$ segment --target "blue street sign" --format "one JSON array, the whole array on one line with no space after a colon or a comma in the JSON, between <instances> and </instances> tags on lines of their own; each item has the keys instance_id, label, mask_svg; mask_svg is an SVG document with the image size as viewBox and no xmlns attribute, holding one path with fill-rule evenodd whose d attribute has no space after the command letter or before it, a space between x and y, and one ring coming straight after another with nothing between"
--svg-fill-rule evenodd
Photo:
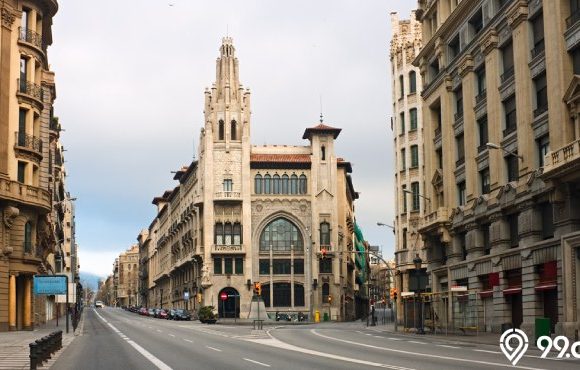
<instances>
[{"instance_id":1,"label":"blue street sign","mask_svg":"<svg viewBox=\"0 0 580 370\"><path fill-rule=\"evenodd\" d=\"M184 300L188 300L189 298L189 292L185 291L187 292L184 292Z\"/></svg>"},{"instance_id":2,"label":"blue street sign","mask_svg":"<svg viewBox=\"0 0 580 370\"><path fill-rule=\"evenodd\" d=\"M48 276L44 275L42 276L34 276L34 294L38 295L42 294L49 295L67 295L67 285L68 277L59 275L55 276Z\"/></svg>"}]
</instances>

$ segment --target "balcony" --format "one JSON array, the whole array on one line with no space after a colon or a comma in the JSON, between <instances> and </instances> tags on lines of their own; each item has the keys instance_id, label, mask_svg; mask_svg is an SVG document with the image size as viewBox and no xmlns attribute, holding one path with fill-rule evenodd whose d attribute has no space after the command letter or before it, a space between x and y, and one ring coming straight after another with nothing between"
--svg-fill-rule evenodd
<instances>
[{"instance_id":1,"label":"balcony","mask_svg":"<svg viewBox=\"0 0 580 370\"><path fill-rule=\"evenodd\" d=\"M51 197L49 192L43 189L34 186L22 184L18 182L5 179L0 179L0 196L3 200L26 204L31 206L41 208L47 211L50 211L52 207Z\"/></svg>"},{"instance_id":2,"label":"balcony","mask_svg":"<svg viewBox=\"0 0 580 370\"><path fill-rule=\"evenodd\" d=\"M214 196L214 200L219 201L241 201L241 193L239 192L227 191L223 191L221 192L216 192Z\"/></svg>"},{"instance_id":3,"label":"balcony","mask_svg":"<svg viewBox=\"0 0 580 370\"><path fill-rule=\"evenodd\" d=\"M548 106L546 105L542 106L540 106L533 111L534 118L536 118L548 110Z\"/></svg>"},{"instance_id":4,"label":"balcony","mask_svg":"<svg viewBox=\"0 0 580 370\"><path fill-rule=\"evenodd\" d=\"M544 162L545 163L542 177L546 179L550 179L558 177L577 177L579 174L578 170L580 169L580 140L577 140L559 149L547 153Z\"/></svg>"},{"instance_id":5,"label":"balcony","mask_svg":"<svg viewBox=\"0 0 580 370\"><path fill-rule=\"evenodd\" d=\"M42 87L29 81L18 79L17 81L18 89L18 93L34 99L42 104L43 100L43 94Z\"/></svg>"},{"instance_id":6,"label":"balcony","mask_svg":"<svg viewBox=\"0 0 580 370\"><path fill-rule=\"evenodd\" d=\"M245 254L245 246L243 245L227 245L216 244L212 245L211 253L214 254Z\"/></svg>"},{"instance_id":7,"label":"balcony","mask_svg":"<svg viewBox=\"0 0 580 370\"><path fill-rule=\"evenodd\" d=\"M569 16L566 20L566 22L567 28L571 28L574 24L580 20L580 9L578 9Z\"/></svg>"},{"instance_id":8,"label":"balcony","mask_svg":"<svg viewBox=\"0 0 580 370\"><path fill-rule=\"evenodd\" d=\"M19 132L18 130L15 134L15 147L20 149L24 149L35 152L35 153L42 154L43 143L42 140L37 137L29 135L24 132Z\"/></svg>"},{"instance_id":9,"label":"balcony","mask_svg":"<svg viewBox=\"0 0 580 370\"><path fill-rule=\"evenodd\" d=\"M461 111L454 114L454 122L457 122L461 120L462 118L463 120L463 111Z\"/></svg>"},{"instance_id":10,"label":"balcony","mask_svg":"<svg viewBox=\"0 0 580 370\"><path fill-rule=\"evenodd\" d=\"M442 224L445 224L449 222L449 215L448 208L444 207L440 207L435 211L426 215L423 219L420 226L420 233L428 232Z\"/></svg>"},{"instance_id":11,"label":"balcony","mask_svg":"<svg viewBox=\"0 0 580 370\"><path fill-rule=\"evenodd\" d=\"M536 58L539 55L545 52L545 45L544 40L541 40L531 51L531 55L532 59Z\"/></svg>"},{"instance_id":12,"label":"balcony","mask_svg":"<svg viewBox=\"0 0 580 370\"><path fill-rule=\"evenodd\" d=\"M501 84L503 84L508 81L508 80L514 76L514 67L512 66L508 68L507 68L501 76Z\"/></svg>"},{"instance_id":13,"label":"balcony","mask_svg":"<svg viewBox=\"0 0 580 370\"><path fill-rule=\"evenodd\" d=\"M463 156L461 159L460 157L457 161L456 159L456 167L458 167L464 164L465 163L465 159Z\"/></svg>"},{"instance_id":14,"label":"balcony","mask_svg":"<svg viewBox=\"0 0 580 370\"><path fill-rule=\"evenodd\" d=\"M39 34L26 28L19 27L19 41L22 41L32 45L37 48L41 50L43 50L43 44L42 35Z\"/></svg>"},{"instance_id":15,"label":"balcony","mask_svg":"<svg viewBox=\"0 0 580 370\"><path fill-rule=\"evenodd\" d=\"M486 99L486 90L484 89L477 95L475 99L476 103L476 105L481 103L482 102Z\"/></svg>"}]
</instances>

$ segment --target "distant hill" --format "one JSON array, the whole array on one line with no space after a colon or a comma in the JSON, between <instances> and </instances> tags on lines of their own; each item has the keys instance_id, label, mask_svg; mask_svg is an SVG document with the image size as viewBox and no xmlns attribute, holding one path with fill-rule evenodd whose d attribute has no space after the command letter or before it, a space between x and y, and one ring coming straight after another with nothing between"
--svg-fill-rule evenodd
<instances>
[{"instance_id":1,"label":"distant hill","mask_svg":"<svg viewBox=\"0 0 580 370\"><path fill-rule=\"evenodd\" d=\"M100 280L104 280L105 278L89 272L80 271L80 281L84 286L89 287L95 292L98 288L98 281Z\"/></svg>"}]
</instances>

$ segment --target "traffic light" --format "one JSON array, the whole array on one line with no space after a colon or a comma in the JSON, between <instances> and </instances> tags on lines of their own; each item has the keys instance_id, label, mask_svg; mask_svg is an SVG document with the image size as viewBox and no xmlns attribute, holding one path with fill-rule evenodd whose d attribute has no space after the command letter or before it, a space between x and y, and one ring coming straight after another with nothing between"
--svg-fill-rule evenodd
<instances>
[{"instance_id":1,"label":"traffic light","mask_svg":"<svg viewBox=\"0 0 580 370\"><path fill-rule=\"evenodd\" d=\"M321 256L323 259L326 258L327 252L328 251L324 248L322 249L321 250Z\"/></svg>"},{"instance_id":2,"label":"traffic light","mask_svg":"<svg viewBox=\"0 0 580 370\"><path fill-rule=\"evenodd\" d=\"M390 295L391 299L396 299L397 297L397 288L391 288L390 291Z\"/></svg>"},{"instance_id":3,"label":"traffic light","mask_svg":"<svg viewBox=\"0 0 580 370\"><path fill-rule=\"evenodd\" d=\"M254 294L260 296L261 296L261 283L259 282L255 282L254 285Z\"/></svg>"},{"instance_id":4,"label":"traffic light","mask_svg":"<svg viewBox=\"0 0 580 370\"><path fill-rule=\"evenodd\" d=\"M332 295L328 295L328 303L331 304L332 302L332 298L333 300Z\"/></svg>"}]
</instances>

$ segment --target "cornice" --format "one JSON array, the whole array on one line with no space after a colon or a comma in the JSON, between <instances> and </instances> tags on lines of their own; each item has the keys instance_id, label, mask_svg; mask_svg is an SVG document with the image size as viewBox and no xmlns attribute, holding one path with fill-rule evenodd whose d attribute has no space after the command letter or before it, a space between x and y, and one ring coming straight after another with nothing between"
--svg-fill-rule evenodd
<instances>
[{"instance_id":1,"label":"cornice","mask_svg":"<svg viewBox=\"0 0 580 370\"><path fill-rule=\"evenodd\" d=\"M463 78L469 73L473 71L474 64L472 55L470 54L465 54L461 59L458 64L458 74Z\"/></svg>"},{"instance_id":2,"label":"cornice","mask_svg":"<svg viewBox=\"0 0 580 370\"><path fill-rule=\"evenodd\" d=\"M523 22L527 20L528 14L528 10L527 1L522 0L518 0L511 5L511 7L506 10L507 18L508 25L514 30Z\"/></svg>"},{"instance_id":3,"label":"cornice","mask_svg":"<svg viewBox=\"0 0 580 370\"><path fill-rule=\"evenodd\" d=\"M11 29L14 21L16 17L16 15L15 11L6 5L5 6L1 8L1 16L2 26L8 29Z\"/></svg>"},{"instance_id":4,"label":"cornice","mask_svg":"<svg viewBox=\"0 0 580 370\"><path fill-rule=\"evenodd\" d=\"M498 34L495 28L490 28L482 37L482 41L481 43L480 50L483 54L487 56L489 53L497 47L499 40Z\"/></svg>"}]
</instances>

